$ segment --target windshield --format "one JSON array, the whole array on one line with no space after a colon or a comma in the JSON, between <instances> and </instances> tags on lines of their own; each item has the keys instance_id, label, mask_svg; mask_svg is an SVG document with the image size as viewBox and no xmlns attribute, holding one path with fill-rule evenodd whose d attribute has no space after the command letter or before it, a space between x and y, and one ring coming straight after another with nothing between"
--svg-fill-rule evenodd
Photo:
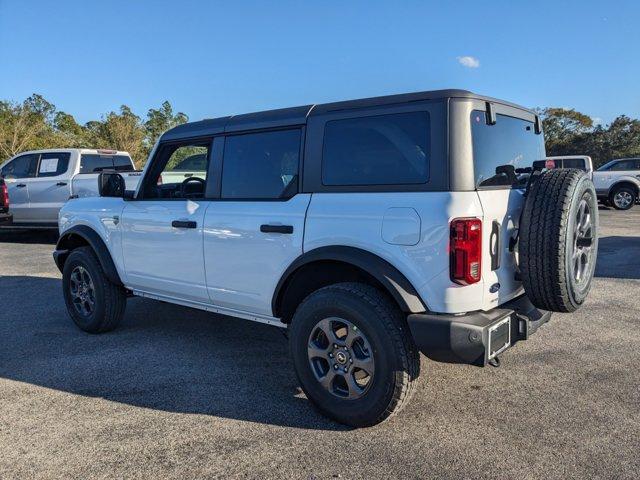
<instances>
[{"instance_id":1,"label":"windshield","mask_svg":"<svg viewBox=\"0 0 640 480\"><path fill-rule=\"evenodd\" d=\"M471 115L472 136L475 179L477 188L490 188L501 187L508 188L524 186L529 174L525 169L531 168L534 161L546 158L543 135L535 133L533 123L523 119L497 114L495 125L488 125L484 111L474 110Z\"/></svg>"}]
</instances>

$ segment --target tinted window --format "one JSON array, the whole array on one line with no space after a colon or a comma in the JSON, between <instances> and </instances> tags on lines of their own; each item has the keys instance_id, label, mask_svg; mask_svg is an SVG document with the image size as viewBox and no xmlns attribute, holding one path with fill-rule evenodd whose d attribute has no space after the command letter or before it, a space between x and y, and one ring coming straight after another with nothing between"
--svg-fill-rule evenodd
<instances>
[{"instance_id":1,"label":"tinted window","mask_svg":"<svg viewBox=\"0 0 640 480\"><path fill-rule=\"evenodd\" d=\"M586 170L586 161L582 159L554 159L555 168L572 168L577 169Z\"/></svg>"},{"instance_id":2,"label":"tinted window","mask_svg":"<svg viewBox=\"0 0 640 480\"><path fill-rule=\"evenodd\" d=\"M289 198L297 192L297 182L301 134L300 130L289 130L230 136L225 141L222 180L222 198L267 199Z\"/></svg>"},{"instance_id":3,"label":"tinted window","mask_svg":"<svg viewBox=\"0 0 640 480\"><path fill-rule=\"evenodd\" d=\"M617 171L634 170L636 167L636 161L633 159L630 159L626 160L622 160L618 161L611 165L612 166L608 169L612 171Z\"/></svg>"},{"instance_id":4,"label":"tinted window","mask_svg":"<svg viewBox=\"0 0 640 480\"><path fill-rule=\"evenodd\" d=\"M132 163L130 157L122 155L116 156L112 155L90 154L83 154L81 157L80 173L93 173L100 172L104 170L108 170L129 171L133 170Z\"/></svg>"},{"instance_id":5,"label":"tinted window","mask_svg":"<svg viewBox=\"0 0 640 480\"><path fill-rule=\"evenodd\" d=\"M40 161L38 169L38 177L50 177L62 175L67 171L70 158L70 153L45 153L40 155Z\"/></svg>"},{"instance_id":6,"label":"tinted window","mask_svg":"<svg viewBox=\"0 0 640 480\"><path fill-rule=\"evenodd\" d=\"M10 179L19 178L30 178L35 176L38 160L38 154L26 154L28 155L23 155L16 158L3 167L1 173L2 177Z\"/></svg>"},{"instance_id":7,"label":"tinted window","mask_svg":"<svg viewBox=\"0 0 640 480\"><path fill-rule=\"evenodd\" d=\"M351 185L387 185L422 184L427 182L429 167L429 143L430 135L429 114L425 112L404 113L330 121L325 124L322 164L322 181L324 185L346 186Z\"/></svg>"},{"instance_id":8,"label":"tinted window","mask_svg":"<svg viewBox=\"0 0 640 480\"><path fill-rule=\"evenodd\" d=\"M527 173L517 170L532 167L534 161L545 159L544 137L540 134L535 134L533 123L525 120L498 114L494 125L487 125L484 111L474 110L471 115L473 153L476 187L488 187L503 186L507 187L523 185L528 177Z\"/></svg>"}]
</instances>

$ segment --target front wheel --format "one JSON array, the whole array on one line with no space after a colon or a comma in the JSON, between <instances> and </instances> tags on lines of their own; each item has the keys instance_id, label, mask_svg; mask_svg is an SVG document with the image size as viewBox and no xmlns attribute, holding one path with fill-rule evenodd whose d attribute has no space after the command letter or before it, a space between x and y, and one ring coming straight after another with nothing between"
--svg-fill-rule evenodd
<instances>
[{"instance_id":1,"label":"front wheel","mask_svg":"<svg viewBox=\"0 0 640 480\"><path fill-rule=\"evenodd\" d=\"M63 270L63 293L68 312L76 325L84 331L91 333L100 333L112 330L117 326L123 317L126 304L126 294L121 287L110 282L103 270L91 247L80 247L71 252L65 262Z\"/></svg>"},{"instance_id":2,"label":"front wheel","mask_svg":"<svg viewBox=\"0 0 640 480\"><path fill-rule=\"evenodd\" d=\"M415 382L419 374L419 353L412 339L402 312L383 293L368 285L355 283L343 283L329 286L312 293L297 309L291 324L290 344L295 370L303 390L309 399L326 415L342 423L356 427L370 426L382 422L402 409L411 396Z\"/></svg>"}]
</instances>

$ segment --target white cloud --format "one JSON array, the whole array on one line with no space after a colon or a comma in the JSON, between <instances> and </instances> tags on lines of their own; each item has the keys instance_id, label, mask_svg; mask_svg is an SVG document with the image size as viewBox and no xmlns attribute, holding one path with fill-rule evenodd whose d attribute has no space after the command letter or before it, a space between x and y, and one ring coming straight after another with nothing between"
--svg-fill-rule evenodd
<instances>
[{"instance_id":1,"label":"white cloud","mask_svg":"<svg viewBox=\"0 0 640 480\"><path fill-rule=\"evenodd\" d=\"M465 67L470 68L476 68L480 67L480 61L476 58L472 56L461 56L457 57L458 62Z\"/></svg>"}]
</instances>

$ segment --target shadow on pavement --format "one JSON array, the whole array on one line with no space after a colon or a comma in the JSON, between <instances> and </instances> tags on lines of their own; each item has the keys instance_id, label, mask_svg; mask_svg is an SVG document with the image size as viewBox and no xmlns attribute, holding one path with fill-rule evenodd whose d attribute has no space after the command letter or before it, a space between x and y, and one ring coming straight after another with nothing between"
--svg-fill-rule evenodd
<instances>
[{"instance_id":1,"label":"shadow on pavement","mask_svg":"<svg viewBox=\"0 0 640 480\"><path fill-rule=\"evenodd\" d=\"M0 228L0 243L10 243L33 244L50 244L55 245L58 238L58 231L55 229L15 229L3 227L4 228Z\"/></svg>"},{"instance_id":2,"label":"shadow on pavement","mask_svg":"<svg viewBox=\"0 0 640 480\"><path fill-rule=\"evenodd\" d=\"M640 279L640 237L620 236L608 236L599 239L598 250L598 257L596 265L595 276L600 277L631 279Z\"/></svg>"},{"instance_id":3,"label":"shadow on pavement","mask_svg":"<svg viewBox=\"0 0 640 480\"><path fill-rule=\"evenodd\" d=\"M22 276L2 276L0 280L0 377L85 396L99 397L136 406L178 413L201 414L289 427L329 430L342 430L346 428L328 420L315 411L298 389L289 355L287 340L278 328L139 298L129 299L123 324L113 332L100 335L87 334L79 330L68 317L62 296L60 279Z\"/></svg>"}]
</instances>

